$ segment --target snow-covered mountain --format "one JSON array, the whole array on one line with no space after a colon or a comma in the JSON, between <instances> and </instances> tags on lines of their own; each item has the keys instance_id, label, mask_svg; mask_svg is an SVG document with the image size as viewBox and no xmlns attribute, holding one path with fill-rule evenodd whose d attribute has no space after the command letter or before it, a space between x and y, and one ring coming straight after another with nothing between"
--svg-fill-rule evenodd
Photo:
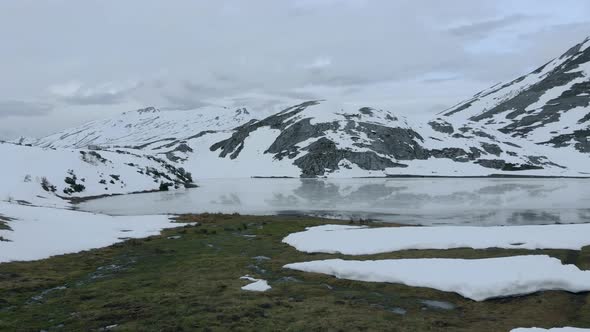
<instances>
[{"instance_id":1,"label":"snow-covered mountain","mask_svg":"<svg viewBox=\"0 0 590 332\"><path fill-rule=\"evenodd\" d=\"M169 111L163 112L153 107L123 113L118 117L112 119L93 121L76 128L64 131L39 139L23 138L16 143L34 145L47 148L83 148L91 146L110 147L124 147L138 149L149 147L154 148L184 137L196 129L205 131L212 130L229 130L252 119L250 112L244 108L230 110L220 107L212 107L188 111Z\"/></svg>"},{"instance_id":2,"label":"snow-covered mountain","mask_svg":"<svg viewBox=\"0 0 590 332\"><path fill-rule=\"evenodd\" d=\"M209 107L188 111L161 111L151 108L125 113L113 119L97 121L36 140L20 140L19 143L49 148L82 148L123 151L152 155L184 168L200 178L229 177L307 177L326 176L330 177L407 175L442 176L482 176L494 174L564 176L590 176L590 107L590 85L588 81L590 70L590 40L587 39L561 56L531 73L506 84L497 85L446 111L429 121L419 121L401 116L392 110L373 105L346 103L330 100L305 101L273 113L265 109Z\"/></svg>"},{"instance_id":3,"label":"snow-covered mountain","mask_svg":"<svg viewBox=\"0 0 590 332\"><path fill-rule=\"evenodd\" d=\"M535 143L560 148L569 147L583 153L590 153L590 37L573 47L562 55L530 73L505 84L499 84L477 94L473 97L441 113L447 121L463 123L474 122L484 124L490 128L496 129L515 138L523 138Z\"/></svg>"},{"instance_id":4,"label":"snow-covered mountain","mask_svg":"<svg viewBox=\"0 0 590 332\"><path fill-rule=\"evenodd\" d=\"M441 120L434 120L427 123L413 122L390 111L361 105L341 104L324 101L312 101L297 105L259 121L253 121L235 129L230 136L209 146L209 151L217 153L219 158L233 160L255 160L262 155L266 156L267 162L259 167L276 164L287 170L287 165L296 167L294 176L379 176L404 174L421 175L477 175L524 170L534 171L542 168L557 173L562 169L529 144L526 154L500 133L489 133L480 128L457 128L463 134L455 135L449 132L452 125ZM275 172L274 176L286 175Z\"/></svg>"},{"instance_id":5,"label":"snow-covered mountain","mask_svg":"<svg viewBox=\"0 0 590 332\"><path fill-rule=\"evenodd\" d=\"M196 111L162 111L152 108L125 113L119 118L94 122L41 139L31 143L41 147L66 148L119 149L132 152L138 150L167 160L184 168L201 178L222 177L281 176L298 177L329 176L333 177L407 175L437 175L446 176L485 175L518 171L539 175L571 175L576 169L557 164L547 157L546 149L526 141L515 145L513 138L484 126L460 126L439 118L425 123L413 122L390 111L361 105L335 103L331 101L308 101L288 108L260 120L253 119L252 114L242 107L236 110L218 109L203 109Z\"/></svg>"},{"instance_id":6,"label":"snow-covered mountain","mask_svg":"<svg viewBox=\"0 0 590 332\"><path fill-rule=\"evenodd\" d=\"M79 197L126 193L160 189L160 186L181 187L191 182L190 175L166 161L150 155L146 156L139 153L131 153L124 151L99 151L64 149L56 149L22 146L6 143L0 143L0 152L3 162L0 178L0 201L5 201L43 206L64 206L65 202L61 198Z\"/></svg>"}]
</instances>

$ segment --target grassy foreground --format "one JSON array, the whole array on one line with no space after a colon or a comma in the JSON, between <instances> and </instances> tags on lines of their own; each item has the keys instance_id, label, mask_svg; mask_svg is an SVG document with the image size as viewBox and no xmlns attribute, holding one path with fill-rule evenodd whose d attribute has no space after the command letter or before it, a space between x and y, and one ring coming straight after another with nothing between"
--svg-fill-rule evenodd
<instances>
[{"instance_id":1,"label":"grassy foreground","mask_svg":"<svg viewBox=\"0 0 590 332\"><path fill-rule=\"evenodd\" d=\"M186 226L164 231L162 235L139 240L129 240L111 247L32 262L0 264L0 331L223 331L227 330L262 331L508 331L513 327L530 326L548 327L565 326L590 327L590 293L572 294L565 292L544 292L521 297L475 302L455 294L394 284L357 282L337 279L333 277L281 269L284 264L301 261L351 256L301 253L280 242L284 236L313 225L339 222L302 217L264 217L216 215L190 215L179 217L180 221L198 221L200 225ZM472 258L495 257L519 254L548 254L585 269L590 269L590 246L580 252L563 250L528 251L522 250L473 250L469 249L412 251L356 257L362 259L432 257ZM247 274L266 279L273 288L265 293L252 293L239 289L248 282L238 278Z\"/></svg>"}]
</instances>

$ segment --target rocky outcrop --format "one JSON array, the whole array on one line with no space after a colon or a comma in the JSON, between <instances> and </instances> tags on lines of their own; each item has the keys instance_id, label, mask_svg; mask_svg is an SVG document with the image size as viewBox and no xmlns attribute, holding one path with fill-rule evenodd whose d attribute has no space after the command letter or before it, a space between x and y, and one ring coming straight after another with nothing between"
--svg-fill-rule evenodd
<instances>
[{"instance_id":1,"label":"rocky outcrop","mask_svg":"<svg viewBox=\"0 0 590 332\"><path fill-rule=\"evenodd\" d=\"M453 134L454 130L453 126L449 123L439 118L438 119L428 122L429 125L435 130L439 132L449 134Z\"/></svg>"},{"instance_id":2,"label":"rocky outcrop","mask_svg":"<svg viewBox=\"0 0 590 332\"><path fill-rule=\"evenodd\" d=\"M459 163L473 163L485 168L512 171L525 169L518 165L526 165L530 162L513 151L518 146L514 144L510 145L497 141L496 135L490 134L481 127L460 126L457 131L452 124L441 119L427 123L437 133L426 137L421 134L403 118L394 115L387 111L366 107L345 111L333 106L327 110L322 101L313 101L290 107L276 114L259 121L252 121L235 129L230 137L212 144L209 149L219 153L219 158L239 159L249 137L262 128L278 129L277 135L268 141L268 147L262 153L272 155L274 160L289 162L301 169L301 176L305 177L326 176L335 171L357 167L362 170L373 171L408 167L408 162L433 159L445 159ZM433 140L447 146L440 148L427 148ZM542 168L543 161L536 166L532 165L526 169ZM469 141L467 149L464 143ZM322 111L321 117L316 113Z\"/></svg>"}]
</instances>

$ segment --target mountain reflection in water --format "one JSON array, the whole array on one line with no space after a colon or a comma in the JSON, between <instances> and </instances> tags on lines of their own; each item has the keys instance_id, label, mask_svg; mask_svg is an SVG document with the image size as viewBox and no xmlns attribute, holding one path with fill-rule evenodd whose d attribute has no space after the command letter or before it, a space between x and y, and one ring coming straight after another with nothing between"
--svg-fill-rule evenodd
<instances>
[{"instance_id":1,"label":"mountain reflection in water","mask_svg":"<svg viewBox=\"0 0 590 332\"><path fill-rule=\"evenodd\" d=\"M350 219L370 219L407 224L504 225L571 223L590 223L590 180L578 179L511 179L476 178L449 178L359 179L209 179L197 181L200 187L186 190L110 197L87 201L78 205L81 210L119 215L164 214L215 212L261 215L274 214L297 214Z\"/></svg>"}]
</instances>

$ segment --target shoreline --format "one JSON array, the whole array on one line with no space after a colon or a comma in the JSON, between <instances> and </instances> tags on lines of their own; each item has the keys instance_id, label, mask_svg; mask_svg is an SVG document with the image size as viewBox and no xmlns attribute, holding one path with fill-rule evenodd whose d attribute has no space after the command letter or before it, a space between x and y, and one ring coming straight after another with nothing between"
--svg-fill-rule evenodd
<instances>
[{"instance_id":1,"label":"shoreline","mask_svg":"<svg viewBox=\"0 0 590 332\"><path fill-rule=\"evenodd\" d=\"M533 175L499 174L464 176L436 175L415 175L407 174L409 175L400 174L398 175L374 176L350 177L300 177L278 176L256 176L240 178L235 179L279 179L277 180L286 179L315 180L328 180L351 179L385 179L408 178L440 178L447 179L445 178L454 179L500 179L504 178L513 179L529 179L533 178L546 179L590 179L590 175L586 176L563 176L541 175Z\"/></svg>"},{"instance_id":2,"label":"shoreline","mask_svg":"<svg viewBox=\"0 0 590 332\"><path fill-rule=\"evenodd\" d=\"M169 190L152 189L148 190L138 191L126 193L122 193L106 194L89 196L75 197L68 197L57 195L56 196L63 200L67 201L75 206L80 203L92 200L110 197L129 195L134 195L151 193L169 191ZM199 186L195 184L191 184L189 185L185 185L184 189L189 189L198 188Z\"/></svg>"}]
</instances>

